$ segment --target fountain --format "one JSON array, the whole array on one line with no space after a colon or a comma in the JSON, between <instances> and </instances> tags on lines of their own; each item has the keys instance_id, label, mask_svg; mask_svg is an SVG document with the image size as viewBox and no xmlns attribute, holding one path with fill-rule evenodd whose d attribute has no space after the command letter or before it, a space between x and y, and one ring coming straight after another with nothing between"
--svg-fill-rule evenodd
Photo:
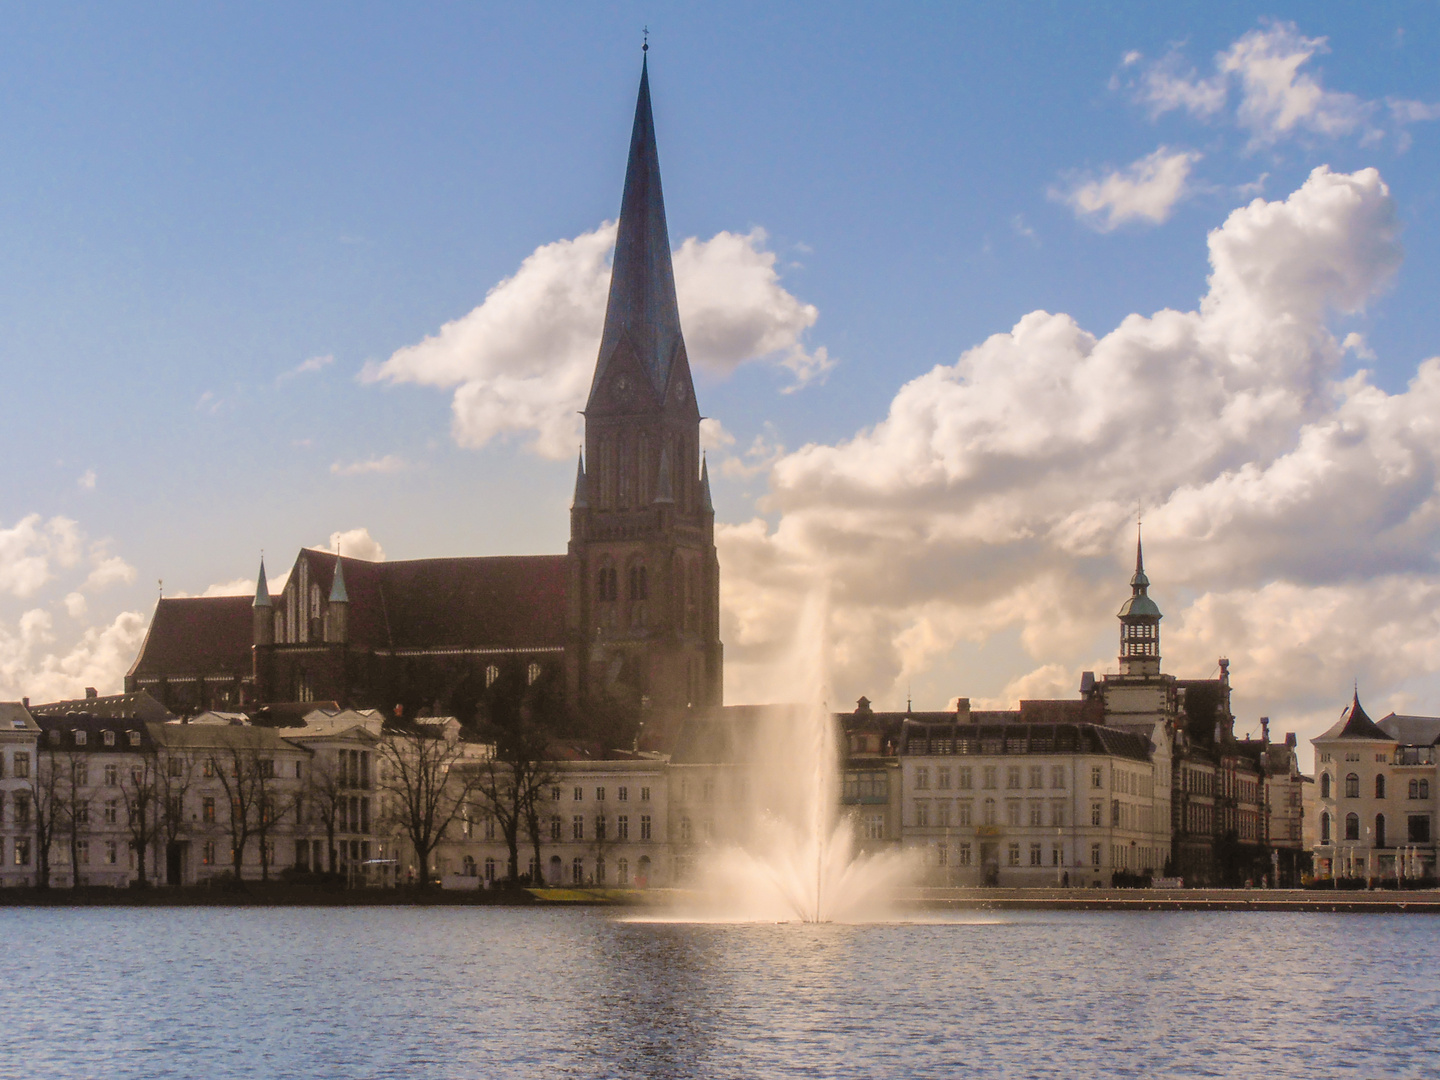
<instances>
[{"instance_id":1,"label":"fountain","mask_svg":"<svg viewBox=\"0 0 1440 1080\"><path fill-rule=\"evenodd\" d=\"M827 705L826 625L828 606L823 592L816 592L804 604L794 646L775 666L784 686L804 692L804 704L750 707L728 723L728 744L734 756L721 837L698 855L690 887L676 903L677 917L732 922L864 922L892 918L895 890L913 877L913 860L897 850L869 854L858 850L853 821L840 811L841 752L837 727Z\"/></svg>"}]
</instances>

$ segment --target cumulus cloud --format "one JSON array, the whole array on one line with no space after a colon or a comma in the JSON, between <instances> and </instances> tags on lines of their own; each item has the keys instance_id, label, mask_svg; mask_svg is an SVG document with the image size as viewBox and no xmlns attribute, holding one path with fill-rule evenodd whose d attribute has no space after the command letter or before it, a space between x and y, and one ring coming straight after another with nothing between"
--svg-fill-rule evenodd
<instances>
[{"instance_id":1,"label":"cumulus cloud","mask_svg":"<svg viewBox=\"0 0 1440 1080\"><path fill-rule=\"evenodd\" d=\"M1213 119L1233 107L1233 120L1249 133L1251 148L1265 147L1295 136L1330 138L1359 133L1369 141L1382 135L1374 120L1381 111L1380 103L1323 86L1310 61L1329 50L1326 37L1305 37L1293 22L1265 21L1260 27L1245 34L1214 58L1214 72L1203 77L1176 52L1148 64L1138 53L1127 54L1122 65L1139 73L1129 84L1135 99L1155 117L1179 109L1201 119ZM1408 138L1403 130L1406 125L1440 118L1440 107L1416 101L1389 98L1385 103L1392 124L1401 132L1402 146Z\"/></svg>"},{"instance_id":2,"label":"cumulus cloud","mask_svg":"<svg viewBox=\"0 0 1440 1080\"><path fill-rule=\"evenodd\" d=\"M306 359L294 368L282 373L276 380L277 384L281 384L302 375L318 373L334 363L334 356L330 354L314 356Z\"/></svg>"},{"instance_id":3,"label":"cumulus cloud","mask_svg":"<svg viewBox=\"0 0 1440 1080\"><path fill-rule=\"evenodd\" d=\"M332 532L325 550L334 551L345 557L377 562L384 561L386 556L381 544L371 536L367 527L359 527L348 530Z\"/></svg>"},{"instance_id":4,"label":"cumulus cloud","mask_svg":"<svg viewBox=\"0 0 1440 1080\"><path fill-rule=\"evenodd\" d=\"M97 482L97 477L94 469L87 469L77 480L77 486L84 490L94 490Z\"/></svg>"},{"instance_id":5,"label":"cumulus cloud","mask_svg":"<svg viewBox=\"0 0 1440 1080\"><path fill-rule=\"evenodd\" d=\"M410 383L453 391L451 431L459 444L477 448L504 436L524 438L529 450L550 458L569 457L580 437L579 409L583 407L596 361L610 277L609 257L614 244L615 224L609 223L578 237L541 246L523 261L516 273L492 288L481 305L419 343L398 350L384 363L367 365L360 375L363 382ZM789 372L791 389L822 379L834 363L823 348L807 350L801 338L818 317L816 309L795 299L780 283L775 255L765 248L765 233L758 229L746 234L722 232L708 240L687 239L674 256L677 293L691 365L723 375L748 361L766 359Z\"/></svg>"},{"instance_id":6,"label":"cumulus cloud","mask_svg":"<svg viewBox=\"0 0 1440 1080\"><path fill-rule=\"evenodd\" d=\"M1133 222L1159 224L1168 219L1174 207L1187 193L1187 183L1192 166L1201 158L1200 153L1161 146L1150 154L1121 169L1113 170L1098 178L1076 178L1068 187L1052 189L1051 198L1070 206L1077 216L1102 232Z\"/></svg>"},{"instance_id":7,"label":"cumulus cloud","mask_svg":"<svg viewBox=\"0 0 1440 1080\"><path fill-rule=\"evenodd\" d=\"M52 579L56 569L73 567L81 560L83 539L74 520L58 516L44 522L40 514L29 514L7 529L0 526L0 593L22 598L31 596Z\"/></svg>"},{"instance_id":8,"label":"cumulus cloud","mask_svg":"<svg viewBox=\"0 0 1440 1080\"><path fill-rule=\"evenodd\" d=\"M1434 615L1440 528L1440 357L1423 363L1406 391L1387 395L1362 372L1342 378L1345 348L1327 328L1336 313L1357 313L1388 284L1400 263L1395 206L1375 169L1341 175L1321 166L1289 198L1241 206L1209 235L1209 287L1195 310L1132 315L1098 338L1065 315L1038 311L898 390L883 421L836 445L813 444L782 454L770 466L766 519L720 527L728 688L744 700L747 682L791 631L799 597L819 581L830 583L832 652L840 698L891 696L958 649L1010 637L1031 668L991 672L976 700L1074 692L1080 672L1112 655L1136 505L1146 506L1147 562L1166 620L1167 670L1203 677L1223 652L1233 658L1242 701L1280 718L1331 709L1353 673L1393 689L1401 676L1440 673L1440 625Z\"/></svg>"},{"instance_id":9,"label":"cumulus cloud","mask_svg":"<svg viewBox=\"0 0 1440 1080\"><path fill-rule=\"evenodd\" d=\"M82 696L87 685L106 693L120 691L124 672L128 669L145 634L146 620L140 612L122 612L106 625L88 627L77 640L58 648L51 614L42 608L25 611L14 626L0 622L0 697L14 699L27 696L37 702Z\"/></svg>"},{"instance_id":10,"label":"cumulus cloud","mask_svg":"<svg viewBox=\"0 0 1440 1080\"><path fill-rule=\"evenodd\" d=\"M337 461L331 464L330 471L333 475L344 476L351 476L377 474L386 475L403 471L408 465L402 458L395 455L385 455L381 457L346 463Z\"/></svg>"}]
</instances>

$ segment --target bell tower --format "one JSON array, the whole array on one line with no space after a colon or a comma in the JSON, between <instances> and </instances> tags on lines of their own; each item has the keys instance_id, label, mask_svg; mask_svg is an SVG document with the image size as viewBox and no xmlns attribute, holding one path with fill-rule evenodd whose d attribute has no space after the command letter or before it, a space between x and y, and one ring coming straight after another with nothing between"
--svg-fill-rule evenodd
<instances>
[{"instance_id":1,"label":"bell tower","mask_svg":"<svg viewBox=\"0 0 1440 1080\"><path fill-rule=\"evenodd\" d=\"M569 601L572 701L608 696L641 704L676 706L720 704L722 697L722 648L719 638L719 577L708 476L699 448L700 417L680 324L661 183L646 61L642 70L627 167L604 328L591 390L585 409L585 446L579 462L571 518Z\"/></svg>"},{"instance_id":2,"label":"bell tower","mask_svg":"<svg viewBox=\"0 0 1440 1080\"><path fill-rule=\"evenodd\" d=\"M1120 674L1125 675L1159 676L1160 672L1160 640L1159 625L1162 615L1158 606L1148 595L1149 580L1144 570L1142 541L1137 531L1136 568L1131 580L1132 596L1122 606L1117 615L1121 623Z\"/></svg>"}]
</instances>

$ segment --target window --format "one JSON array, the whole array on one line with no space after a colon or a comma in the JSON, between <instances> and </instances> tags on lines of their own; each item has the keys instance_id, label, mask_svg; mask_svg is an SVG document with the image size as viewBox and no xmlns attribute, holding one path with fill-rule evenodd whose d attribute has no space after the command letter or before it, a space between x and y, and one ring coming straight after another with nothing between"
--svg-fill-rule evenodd
<instances>
[{"instance_id":1,"label":"window","mask_svg":"<svg viewBox=\"0 0 1440 1080\"><path fill-rule=\"evenodd\" d=\"M572 818L572 839L578 841L584 839L584 820L583 816L577 815Z\"/></svg>"},{"instance_id":2,"label":"window","mask_svg":"<svg viewBox=\"0 0 1440 1080\"><path fill-rule=\"evenodd\" d=\"M1428 778L1419 780L1419 798L1428 800L1430 797L1430 786Z\"/></svg>"},{"instance_id":3,"label":"window","mask_svg":"<svg viewBox=\"0 0 1440 1080\"><path fill-rule=\"evenodd\" d=\"M1062 862L1062 852L1060 846L1052 846L1051 850L1052 854L1051 865L1055 867L1061 866Z\"/></svg>"},{"instance_id":4,"label":"window","mask_svg":"<svg viewBox=\"0 0 1440 1080\"><path fill-rule=\"evenodd\" d=\"M115 732L112 730L105 730L102 734L102 741L105 746L115 746ZM77 740L77 744L83 742L83 740Z\"/></svg>"},{"instance_id":5,"label":"window","mask_svg":"<svg viewBox=\"0 0 1440 1080\"><path fill-rule=\"evenodd\" d=\"M118 800L112 800L105 802L104 815L104 822L108 825L115 825L118 821Z\"/></svg>"},{"instance_id":6,"label":"window","mask_svg":"<svg viewBox=\"0 0 1440 1080\"><path fill-rule=\"evenodd\" d=\"M1410 815L1407 824L1408 842L1412 844L1428 844L1431 840L1431 819L1429 815Z\"/></svg>"},{"instance_id":7,"label":"window","mask_svg":"<svg viewBox=\"0 0 1440 1080\"><path fill-rule=\"evenodd\" d=\"M939 800L936 804L936 825L942 828L949 828L951 825L951 816L953 803L949 800Z\"/></svg>"},{"instance_id":8,"label":"window","mask_svg":"<svg viewBox=\"0 0 1440 1080\"><path fill-rule=\"evenodd\" d=\"M997 775L998 771L995 766L984 766L982 774L983 788L994 790L997 786Z\"/></svg>"},{"instance_id":9,"label":"window","mask_svg":"<svg viewBox=\"0 0 1440 1080\"><path fill-rule=\"evenodd\" d=\"M1059 828L1065 826L1065 803L1057 801L1052 803L1051 810L1051 824L1055 827Z\"/></svg>"},{"instance_id":10,"label":"window","mask_svg":"<svg viewBox=\"0 0 1440 1080\"><path fill-rule=\"evenodd\" d=\"M914 820L916 827L923 828L930 826L930 802L927 800L915 800L914 805Z\"/></svg>"},{"instance_id":11,"label":"window","mask_svg":"<svg viewBox=\"0 0 1440 1080\"><path fill-rule=\"evenodd\" d=\"M1103 769L1099 766L1093 766L1091 772L1092 788L1099 789L1103 787Z\"/></svg>"},{"instance_id":12,"label":"window","mask_svg":"<svg viewBox=\"0 0 1440 1080\"><path fill-rule=\"evenodd\" d=\"M1060 765L1053 765L1050 772L1051 780L1050 786L1054 789L1061 790L1065 789L1065 773L1064 766Z\"/></svg>"},{"instance_id":13,"label":"window","mask_svg":"<svg viewBox=\"0 0 1440 1080\"><path fill-rule=\"evenodd\" d=\"M1102 845L1098 843L1092 843L1091 848L1091 866L1098 868L1102 865Z\"/></svg>"},{"instance_id":14,"label":"window","mask_svg":"<svg viewBox=\"0 0 1440 1080\"><path fill-rule=\"evenodd\" d=\"M595 819L595 839L601 842L605 841L607 837L607 823L606 818L602 815L597 815Z\"/></svg>"},{"instance_id":15,"label":"window","mask_svg":"<svg viewBox=\"0 0 1440 1080\"><path fill-rule=\"evenodd\" d=\"M1028 786L1033 789L1043 788L1043 766L1036 765L1029 768Z\"/></svg>"},{"instance_id":16,"label":"window","mask_svg":"<svg viewBox=\"0 0 1440 1080\"><path fill-rule=\"evenodd\" d=\"M562 836L562 819L557 815L552 815L550 819L550 837L552 841L559 841Z\"/></svg>"},{"instance_id":17,"label":"window","mask_svg":"<svg viewBox=\"0 0 1440 1080\"><path fill-rule=\"evenodd\" d=\"M642 815L640 819L640 839L643 841L648 841L652 838L651 833L651 817L648 815Z\"/></svg>"},{"instance_id":18,"label":"window","mask_svg":"<svg viewBox=\"0 0 1440 1080\"><path fill-rule=\"evenodd\" d=\"M1380 848L1384 848L1388 847L1386 840L1386 820L1384 814L1378 814L1375 820L1375 830L1374 837L1375 847Z\"/></svg>"},{"instance_id":19,"label":"window","mask_svg":"<svg viewBox=\"0 0 1440 1080\"><path fill-rule=\"evenodd\" d=\"M715 783L713 779L707 778L702 783L702 801L707 802L713 801L714 797Z\"/></svg>"},{"instance_id":20,"label":"window","mask_svg":"<svg viewBox=\"0 0 1440 1080\"><path fill-rule=\"evenodd\" d=\"M573 789L573 801L583 801L583 788L579 786L575 786Z\"/></svg>"},{"instance_id":21,"label":"window","mask_svg":"<svg viewBox=\"0 0 1440 1080\"><path fill-rule=\"evenodd\" d=\"M139 730L131 729L126 731L130 747L139 747L141 740L141 736Z\"/></svg>"},{"instance_id":22,"label":"window","mask_svg":"<svg viewBox=\"0 0 1440 1080\"><path fill-rule=\"evenodd\" d=\"M577 857L572 860L572 884L577 885L584 885L584 879L583 858Z\"/></svg>"},{"instance_id":23,"label":"window","mask_svg":"<svg viewBox=\"0 0 1440 1080\"><path fill-rule=\"evenodd\" d=\"M1386 777L1382 774L1378 774L1375 778L1375 799L1386 799Z\"/></svg>"},{"instance_id":24,"label":"window","mask_svg":"<svg viewBox=\"0 0 1440 1080\"><path fill-rule=\"evenodd\" d=\"M20 791L13 794L14 812L14 825L20 829L28 829L30 825L31 812L28 794Z\"/></svg>"},{"instance_id":25,"label":"window","mask_svg":"<svg viewBox=\"0 0 1440 1080\"><path fill-rule=\"evenodd\" d=\"M1091 826L1101 826L1103 823L1103 803L1099 801L1094 801L1091 805Z\"/></svg>"},{"instance_id":26,"label":"window","mask_svg":"<svg viewBox=\"0 0 1440 1080\"><path fill-rule=\"evenodd\" d=\"M540 678L542 673L542 668L540 664L536 662L530 662L527 667L527 685L533 686Z\"/></svg>"},{"instance_id":27,"label":"window","mask_svg":"<svg viewBox=\"0 0 1440 1080\"><path fill-rule=\"evenodd\" d=\"M641 787L641 793L640 797L641 801L650 801L650 787Z\"/></svg>"},{"instance_id":28,"label":"window","mask_svg":"<svg viewBox=\"0 0 1440 1080\"><path fill-rule=\"evenodd\" d=\"M969 800L963 800L958 803L957 812L957 825L965 827L972 825L973 803Z\"/></svg>"},{"instance_id":29,"label":"window","mask_svg":"<svg viewBox=\"0 0 1440 1080\"><path fill-rule=\"evenodd\" d=\"M884 840L884 814L872 814L865 817L864 824L864 838L868 840Z\"/></svg>"},{"instance_id":30,"label":"window","mask_svg":"<svg viewBox=\"0 0 1440 1080\"><path fill-rule=\"evenodd\" d=\"M1029 824L1032 826L1041 826L1043 823L1043 803L1036 801L1032 801L1029 806Z\"/></svg>"},{"instance_id":31,"label":"window","mask_svg":"<svg viewBox=\"0 0 1440 1080\"><path fill-rule=\"evenodd\" d=\"M1017 790L1021 788L1022 772L1020 766L1010 766L1007 770L1007 789L1012 790Z\"/></svg>"},{"instance_id":32,"label":"window","mask_svg":"<svg viewBox=\"0 0 1440 1080\"><path fill-rule=\"evenodd\" d=\"M487 857L484 862L484 880L488 883L493 883L496 876L496 860L492 857Z\"/></svg>"},{"instance_id":33,"label":"window","mask_svg":"<svg viewBox=\"0 0 1440 1080\"><path fill-rule=\"evenodd\" d=\"M1021 863L1021 852L1019 843L1011 843L1008 847L1007 859L1009 867L1019 867Z\"/></svg>"},{"instance_id":34,"label":"window","mask_svg":"<svg viewBox=\"0 0 1440 1080\"><path fill-rule=\"evenodd\" d=\"M487 689L491 687L498 680L500 672L498 666L493 665L487 665L484 671L484 684Z\"/></svg>"},{"instance_id":35,"label":"window","mask_svg":"<svg viewBox=\"0 0 1440 1080\"><path fill-rule=\"evenodd\" d=\"M1328 845L1331 841L1331 820L1328 812L1322 812L1320 819L1320 842Z\"/></svg>"},{"instance_id":36,"label":"window","mask_svg":"<svg viewBox=\"0 0 1440 1080\"><path fill-rule=\"evenodd\" d=\"M109 865L116 865L118 862L118 844L114 841L108 841L105 845L105 862Z\"/></svg>"},{"instance_id":37,"label":"window","mask_svg":"<svg viewBox=\"0 0 1440 1080\"><path fill-rule=\"evenodd\" d=\"M14 845L14 864L18 866L29 866L31 858L31 842L29 838L22 837L15 840Z\"/></svg>"},{"instance_id":38,"label":"window","mask_svg":"<svg viewBox=\"0 0 1440 1080\"><path fill-rule=\"evenodd\" d=\"M216 843L212 839L203 843L202 854L202 864L206 866L213 866L216 862Z\"/></svg>"},{"instance_id":39,"label":"window","mask_svg":"<svg viewBox=\"0 0 1440 1080\"><path fill-rule=\"evenodd\" d=\"M617 872L617 884L622 887L626 887L630 885L629 869L628 859L621 858L617 860L616 868Z\"/></svg>"},{"instance_id":40,"label":"window","mask_svg":"<svg viewBox=\"0 0 1440 1080\"><path fill-rule=\"evenodd\" d=\"M562 789L557 786L551 788L551 801L560 801L562 797Z\"/></svg>"},{"instance_id":41,"label":"window","mask_svg":"<svg viewBox=\"0 0 1440 1080\"><path fill-rule=\"evenodd\" d=\"M996 805L996 801L992 798L987 798L983 805L982 823L988 826L995 825L997 812Z\"/></svg>"},{"instance_id":42,"label":"window","mask_svg":"<svg viewBox=\"0 0 1440 1080\"><path fill-rule=\"evenodd\" d=\"M1112 800L1111 827L1120 827L1122 823L1122 819L1121 804L1119 800Z\"/></svg>"},{"instance_id":43,"label":"window","mask_svg":"<svg viewBox=\"0 0 1440 1080\"><path fill-rule=\"evenodd\" d=\"M1359 816L1354 813L1348 813L1345 819L1345 839L1348 841L1359 841L1360 835Z\"/></svg>"},{"instance_id":44,"label":"window","mask_svg":"<svg viewBox=\"0 0 1440 1080\"><path fill-rule=\"evenodd\" d=\"M950 767L941 767L937 769L937 788L941 790L950 790L952 786L952 771Z\"/></svg>"},{"instance_id":45,"label":"window","mask_svg":"<svg viewBox=\"0 0 1440 1080\"><path fill-rule=\"evenodd\" d=\"M962 866L970 866L972 863L972 855L971 844L967 843L963 843L959 845L958 854L958 864Z\"/></svg>"},{"instance_id":46,"label":"window","mask_svg":"<svg viewBox=\"0 0 1440 1080\"><path fill-rule=\"evenodd\" d=\"M936 864L940 867L945 867L949 865L949 849L948 844L942 842L936 845Z\"/></svg>"},{"instance_id":47,"label":"window","mask_svg":"<svg viewBox=\"0 0 1440 1080\"><path fill-rule=\"evenodd\" d=\"M1030 865L1033 867L1039 867L1043 865L1042 858L1042 846L1036 842L1030 845L1029 853L1030 857Z\"/></svg>"},{"instance_id":48,"label":"window","mask_svg":"<svg viewBox=\"0 0 1440 1080\"><path fill-rule=\"evenodd\" d=\"M1358 775L1354 773L1349 773L1345 779L1345 798L1359 798L1360 792L1360 783Z\"/></svg>"},{"instance_id":49,"label":"window","mask_svg":"<svg viewBox=\"0 0 1440 1080\"><path fill-rule=\"evenodd\" d=\"M1011 826L1018 827L1021 823L1021 805L1019 801L1011 800L1007 800L1006 808L1007 814L1007 824Z\"/></svg>"},{"instance_id":50,"label":"window","mask_svg":"<svg viewBox=\"0 0 1440 1080\"><path fill-rule=\"evenodd\" d=\"M1413 799L1419 798L1419 781L1416 779L1410 779L1408 786L1408 798Z\"/></svg>"},{"instance_id":51,"label":"window","mask_svg":"<svg viewBox=\"0 0 1440 1080\"><path fill-rule=\"evenodd\" d=\"M212 797L205 797L202 801L202 820L206 823L214 823L216 819L215 814L215 799Z\"/></svg>"},{"instance_id":52,"label":"window","mask_svg":"<svg viewBox=\"0 0 1440 1080\"><path fill-rule=\"evenodd\" d=\"M629 839L628 816L624 815L619 815L616 821L616 839L620 841L626 841Z\"/></svg>"},{"instance_id":53,"label":"window","mask_svg":"<svg viewBox=\"0 0 1440 1080\"><path fill-rule=\"evenodd\" d=\"M928 767L921 766L916 768L914 772L915 788L918 790L928 790L930 785L930 771Z\"/></svg>"},{"instance_id":54,"label":"window","mask_svg":"<svg viewBox=\"0 0 1440 1080\"><path fill-rule=\"evenodd\" d=\"M624 786L620 786L617 790L617 800L623 802L628 801L628 787Z\"/></svg>"},{"instance_id":55,"label":"window","mask_svg":"<svg viewBox=\"0 0 1440 1080\"><path fill-rule=\"evenodd\" d=\"M973 785L973 770L969 767L961 767L958 772L959 790L971 790Z\"/></svg>"},{"instance_id":56,"label":"window","mask_svg":"<svg viewBox=\"0 0 1440 1080\"><path fill-rule=\"evenodd\" d=\"M1322 799L1327 799L1331 798L1331 779L1328 773L1322 773L1320 779L1320 795Z\"/></svg>"},{"instance_id":57,"label":"window","mask_svg":"<svg viewBox=\"0 0 1440 1080\"><path fill-rule=\"evenodd\" d=\"M14 754L12 775L18 779L24 779L29 777L30 773L30 761L29 754L24 752L18 752Z\"/></svg>"},{"instance_id":58,"label":"window","mask_svg":"<svg viewBox=\"0 0 1440 1080\"><path fill-rule=\"evenodd\" d=\"M84 839L76 841L76 857L78 865L89 865L89 852L90 846L89 841Z\"/></svg>"},{"instance_id":59,"label":"window","mask_svg":"<svg viewBox=\"0 0 1440 1080\"><path fill-rule=\"evenodd\" d=\"M605 801L605 787L597 787L595 797L596 801Z\"/></svg>"},{"instance_id":60,"label":"window","mask_svg":"<svg viewBox=\"0 0 1440 1080\"><path fill-rule=\"evenodd\" d=\"M689 843L692 838L692 826L689 817L682 817L679 822L679 838L682 843Z\"/></svg>"}]
</instances>

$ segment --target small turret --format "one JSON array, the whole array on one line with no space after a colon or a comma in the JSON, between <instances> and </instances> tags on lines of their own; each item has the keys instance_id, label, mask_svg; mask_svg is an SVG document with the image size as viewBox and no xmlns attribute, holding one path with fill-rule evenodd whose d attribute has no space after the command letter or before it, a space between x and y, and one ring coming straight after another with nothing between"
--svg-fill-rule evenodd
<instances>
[{"instance_id":1,"label":"small turret","mask_svg":"<svg viewBox=\"0 0 1440 1080\"><path fill-rule=\"evenodd\" d=\"M671 504L675 503L672 486L669 447L664 447L660 456L656 489L656 495L653 502L657 504Z\"/></svg>"},{"instance_id":2,"label":"small turret","mask_svg":"<svg viewBox=\"0 0 1440 1080\"><path fill-rule=\"evenodd\" d=\"M583 449L579 455L577 463L577 471L572 504L572 509L577 510L589 508L588 497L588 486L584 460Z\"/></svg>"},{"instance_id":3,"label":"small turret","mask_svg":"<svg viewBox=\"0 0 1440 1080\"><path fill-rule=\"evenodd\" d=\"M711 495L710 484L708 476L708 463L702 455L702 468L700 480L701 509L705 514L714 514L714 508Z\"/></svg>"},{"instance_id":4,"label":"small turret","mask_svg":"<svg viewBox=\"0 0 1440 1080\"><path fill-rule=\"evenodd\" d=\"M334 574L326 611L326 639L328 643L343 644L348 640L348 614L349 598L344 578L343 559L337 554Z\"/></svg>"},{"instance_id":5,"label":"small turret","mask_svg":"<svg viewBox=\"0 0 1440 1080\"><path fill-rule=\"evenodd\" d=\"M1149 580L1144 570L1142 541L1137 528L1136 569L1131 579L1132 595L1122 606L1117 615L1122 624L1121 634L1120 669L1123 675L1158 675L1160 671L1160 644L1159 625L1162 615L1159 608L1148 595Z\"/></svg>"},{"instance_id":6,"label":"small turret","mask_svg":"<svg viewBox=\"0 0 1440 1080\"><path fill-rule=\"evenodd\" d=\"M266 573L262 556L258 576L255 596L252 606L252 645L270 645L274 644L274 619L273 604L269 591Z\"/></svg>"}]
</instances>

